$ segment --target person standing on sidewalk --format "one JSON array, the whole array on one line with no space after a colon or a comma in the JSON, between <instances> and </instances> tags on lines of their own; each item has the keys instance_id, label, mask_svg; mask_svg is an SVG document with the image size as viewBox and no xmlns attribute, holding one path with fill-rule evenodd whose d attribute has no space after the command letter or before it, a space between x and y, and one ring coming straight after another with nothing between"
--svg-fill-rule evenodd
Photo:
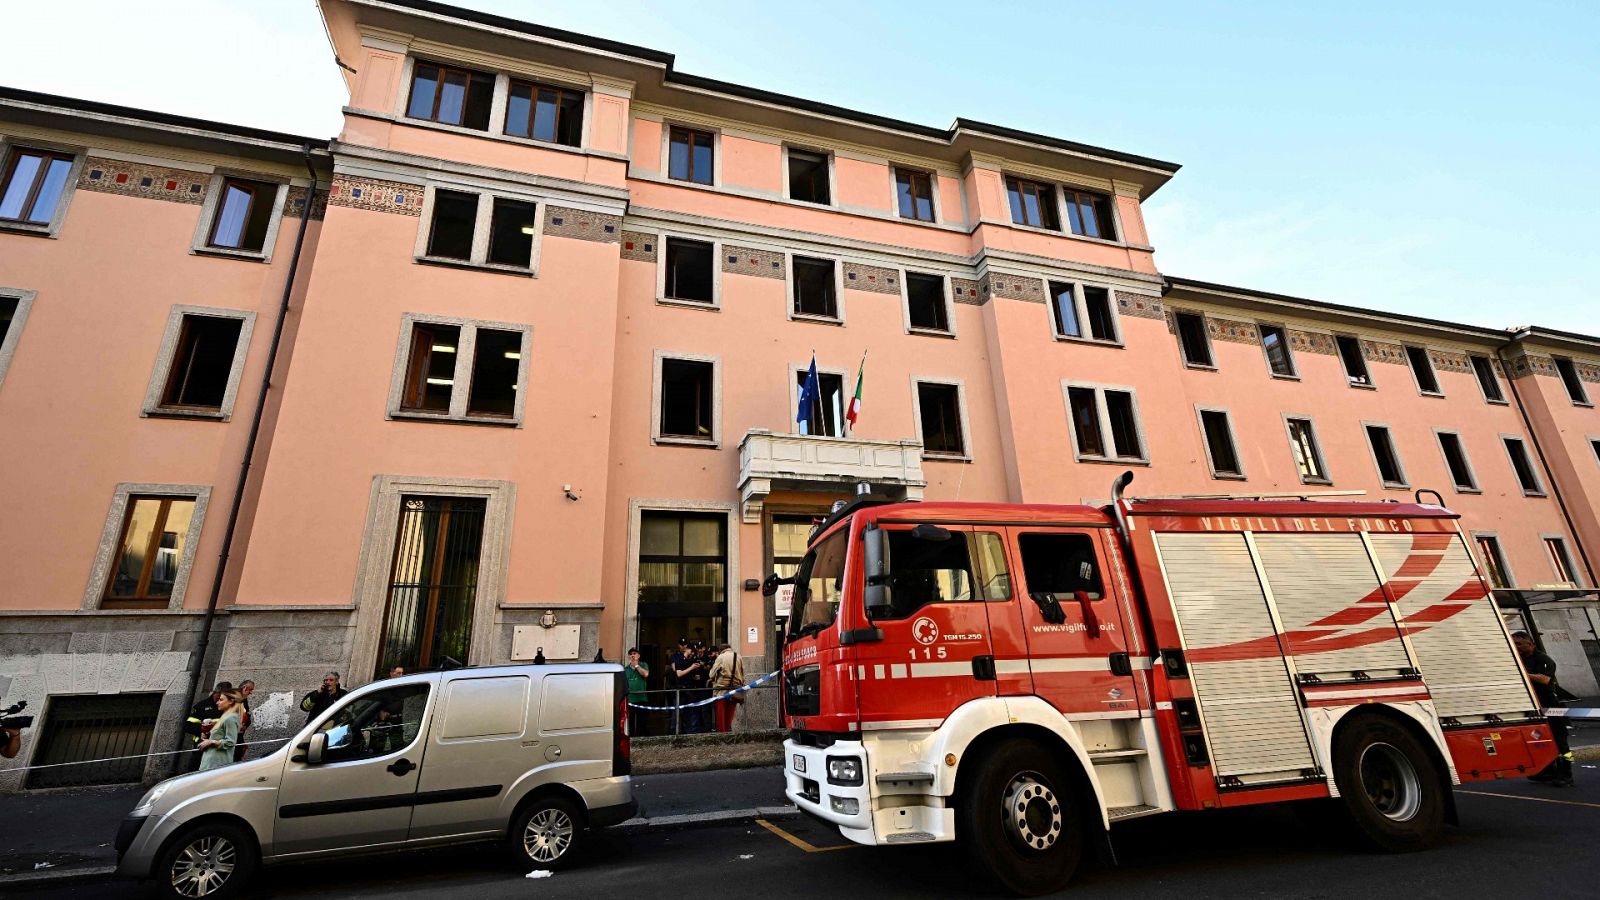
<instances>
[{"instance_id":1,"label":"person standing on sidewalk","mask_svg":"<svg viewBox=\"0 0 1600 900\"><path fill-rule=\"evenodd\" d=\"M732 645L723 647L713 663L710 672L710 682L713 696L741 687L746 684L741 660ZM714 704L715 730L721 733L730 733L737 707L745 701L741 694L722 698Z\"/></svg>"},{"instance_id":2,"label":"person standing on sidewalk","mask_svg":"<svg viewBox=\"0 0 1600 900\"><path fill-rule=\"evenodd\" d=\"M1561 707L1566 694L1556 682L1556 665L1549 656L1537 650L1536 644L1526 631L1517 631L1512 638L1542 709ZM1562 717L1554 717L1547 720L1559 756L1548 766L1529 779L1559 787L1573 786L1573 755L1570 749L1567 720Z\"/></svg>"},{"instance_id":3,"label":"person standing on sidewalk","mask_svg":"<svg viewBox=\"0 0 1600 900\"><path fill-rule=\"evenodd\" d=\"M206 739L215 720L220 717L221 713L218 703L219 699L224 693L233 689L231 682L223 681L217 683L212 692L195 704L185 722L185 730L195 751L184 756L184 771L195 771L201 764L201 753L198 745Z\"/></svg>"},{"instance_id":4,"label":"person standing on sidewalk","mask_svg":"<svg viewBox=\"0 0 1600 900\"><path fill-rule=\"evenodd\" d=\"M636 707L647 702L647 680L649 673L649 668L641 659L640 651L635 647L629 649L624 666L625 676L627 680L627 698L629 705L628 729L630 736L640 735L645 711Z\"/></svg>"},{"instance_id":5,"label":"person standing on sidewalk","mask_svg":"<svg viewBox=\"0 0 1600 900\"><path fill-rule=\"evenodd\" d=\"M241 703L242 707L238 741L235 745L233 758L235 762L243 761L248 751L248 744L244 743L244 736L251 724L250 698L255 688L255 681L247 679L239 683L238 692L241 696Z\"/></svg>"},{"instance_id":6,"label":"person standing on sidewalk","mask_svg":"<svg viewBox=\"0 0 1600 900\"><path fill-rule=\"evenodd\" d=\"M346 695L349 692L341 687L339 672L327 672L319 689L307 694L300 703L300 709L306 712L308 724L324 711Z\"/></svg>"},{"instance_id":7,"label":"person standing on sidewalk","mask_svg":"<svg viewBox=\"0 0 1600 900\"><path fill-rule=\"evenodd\" d=\"M213 722L208 737L196 746L202 752L201 771L217 768L234 762L234 750L240 728L241 716L244 710L243 698L237 690L228 690L218 696L217 703L220 713L217 719Z\"/></svg>"}]
</instances>

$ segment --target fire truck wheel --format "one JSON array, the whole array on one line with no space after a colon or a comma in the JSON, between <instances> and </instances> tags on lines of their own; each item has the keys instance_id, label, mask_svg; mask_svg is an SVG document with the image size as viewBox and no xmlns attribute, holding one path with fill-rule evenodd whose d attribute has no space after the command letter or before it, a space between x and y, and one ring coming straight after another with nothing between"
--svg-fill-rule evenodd
<instances>
[{"instance_id":1,"label":"fire truck wheel","mask_svg":"<svg viewBox=\"0 0 1600 900\"><path fill-rule=\"evenodd\" d=\"M1378 716L1364 716L1342 727L1334 746L1334 777L1340 793L1341 809L1356 837L1373 848L1389 852L1409 852L1423 849L1435 842L1441 833L1446 805L1439 770L1429 752L1410 732Z\"/></svg>"},{"instance_id":2,"label":"fire truck wheel","mask_svg":"<svg viewBox=\"0 0 1600 900\"><path fill-rule=\"evenodd\" d=\"M964 784L958 812L958 831L970 856L1003 887L1018 895L1034 896L1059 890L1070 880L1081 858L1084 837L1081 812L1076 806L1074 786L1059 763L1039 745L1028 741L1011 741L997 746L978 763L978 768Z\"/></svg>"}]
</instances>

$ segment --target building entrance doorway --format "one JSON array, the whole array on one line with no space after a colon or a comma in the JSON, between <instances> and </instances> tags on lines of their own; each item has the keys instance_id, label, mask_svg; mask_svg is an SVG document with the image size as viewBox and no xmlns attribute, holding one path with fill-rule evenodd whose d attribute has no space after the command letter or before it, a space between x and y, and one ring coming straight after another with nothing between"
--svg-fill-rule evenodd
<instances>
[{"instance_id":1,"label":"building entrance doorway","mask_svg":"<svg viewBox=\"0 0 1600 900\"><path fill-rule=\"evenodd\" d=\"M383 677L397 664L411 670L438 668L450 660L464 665L468 659L479 573L486 502L483 498L407 496L402 501L375 677Z\"/></svg>"}]
</instances>

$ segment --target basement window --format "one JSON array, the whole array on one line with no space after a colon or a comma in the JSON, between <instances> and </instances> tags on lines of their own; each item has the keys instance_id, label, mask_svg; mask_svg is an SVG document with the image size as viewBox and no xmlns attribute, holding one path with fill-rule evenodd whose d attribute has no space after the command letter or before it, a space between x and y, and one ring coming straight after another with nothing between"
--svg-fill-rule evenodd
<instances>
[{"instance_id":1,"label":"basement window","mask_svg":"<svg viewBox=\"0 0 1600 900\"><path fill-rule=\"evenodd\" d=\"M407 117L484 131L488 131L494 88L494 75L417 60L414 64L410 98L407 109Z\"/></svg>"},{"instance_id":2,"label":"basement window","mask_svg":"<svg viewBox=\"0 0 1600 900\"><path fill-rule=\"evenodd\" d=\"M137 783L143 779L147 756L151 750L164 695L158 693L117 694L68 696L51 695L36 731L38 743L25 784L28 789L37 789Z\"/></svg>"}]
</instances>

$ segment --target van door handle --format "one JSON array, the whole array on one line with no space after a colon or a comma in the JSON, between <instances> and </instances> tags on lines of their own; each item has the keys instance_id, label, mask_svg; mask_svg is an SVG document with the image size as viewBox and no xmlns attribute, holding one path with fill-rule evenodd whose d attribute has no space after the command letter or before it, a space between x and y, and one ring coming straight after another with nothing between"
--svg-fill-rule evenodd
<instances>
[{"instance_id":1,"label":"van door handle","mask_svg":"<svg viewBox=\"0 0 1600 900\"><path fill-rule=\"evenodd\" d=\"M417 767L407 759L401 758L387 767L387 771L397 776L404 776Z\"/></svg>"}]
</instances>

